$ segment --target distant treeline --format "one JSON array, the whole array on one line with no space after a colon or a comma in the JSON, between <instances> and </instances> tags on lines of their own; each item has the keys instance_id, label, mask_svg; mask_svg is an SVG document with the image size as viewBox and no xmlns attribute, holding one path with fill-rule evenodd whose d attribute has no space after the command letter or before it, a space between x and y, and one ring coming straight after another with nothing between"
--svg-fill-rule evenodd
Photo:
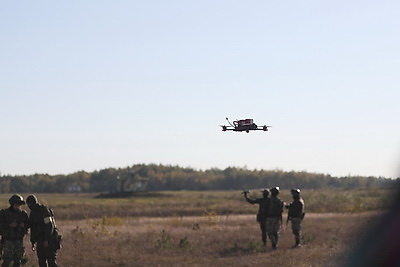
<instances>
[{"instance_id":1,"label":"distant treeline","mask_svg":"<svg viewBox=\"0 0 400 267\"><path fill-rule=\"evenodd\" d=\"M66 175L57 175L39 174L19 176L4 175L0 177L0 193L18 192L22 193L27 192L50 193L77 192L113 192L117 190L117 180L131 176L134 170L135 176L148 179L147 190L152 191L179 190L235 190L265 188L280 186L283 190L295 187L305 189L317 189L340 188L352 189L357 188L386 188L400 185L400 179L391 179L379 177L362 177L358 176L342 177L334 177L330 175L305 172L288 172L280 170L249 170L245 168L230 167L223 170L215 168L204 170L198 170L176 166L149 164L139 164L124 168L109 168L92 172L81 171Z\"/></svg>"}]
</instances>

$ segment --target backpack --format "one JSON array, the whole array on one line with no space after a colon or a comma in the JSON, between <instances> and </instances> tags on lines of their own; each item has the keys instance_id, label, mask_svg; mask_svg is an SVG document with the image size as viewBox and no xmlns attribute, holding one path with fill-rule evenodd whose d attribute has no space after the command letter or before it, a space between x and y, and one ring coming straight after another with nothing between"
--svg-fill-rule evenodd
<instances>
[{"instance_id":1,"label":"backpack","mask_svg":"<svg viewBox=\"0 0 400 267\"><path fill-rule=\"evenodd\" d=\"M58 229L56 225L56 223L53 210L50 208L48 208L49 211L52 217L53 231L53 235L55 242L55 248L58 249L56 250L61 249L62 245L61 247L62 236L59 234Z\"/></svg>"},{"instance_id":2,"label":"backpack","mask_svg":"<svg viewBox=\"0 0 400 267\"><path fill-rule=\"evenodd\" d=\"M43 214L50 214L49 221L52 225L52 228L53 230L51 234L53 240L55 244L55 248L58 250L59 249L61 249L61 245L62 237L59 233L57 228L53 210L50 208L44 205L41 205Z\"/></svg>"}]
</instances>

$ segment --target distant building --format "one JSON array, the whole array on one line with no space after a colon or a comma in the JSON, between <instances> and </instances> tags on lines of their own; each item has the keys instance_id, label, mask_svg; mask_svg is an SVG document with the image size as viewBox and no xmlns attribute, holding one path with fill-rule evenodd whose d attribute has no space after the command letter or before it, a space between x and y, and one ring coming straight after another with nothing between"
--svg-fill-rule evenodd
<instances>
[{"instance_id":1,"label":"distant building","mask_svg":"<svg viewBox=\"0 0 400 267\"><path fill-rule=\"evenodd\" d=\"M71 184L73 185L69 185L67 189L68 193L78 193L82 192L82 189L80 185L76 184Z\"/></svg>"},{"instance_id":2,"label":"distant building","mask_svg":"<svg viewBox=\"0 0 400 267\"><path fill-rule=\"evenodd\" d=\"M134 192L145 191L149 180L149 178L145 178L138 175L135 171L131 170L127 176L123 177L117 176L117 189L116 187L117 192Z\"/></svg>"}]
</instances>

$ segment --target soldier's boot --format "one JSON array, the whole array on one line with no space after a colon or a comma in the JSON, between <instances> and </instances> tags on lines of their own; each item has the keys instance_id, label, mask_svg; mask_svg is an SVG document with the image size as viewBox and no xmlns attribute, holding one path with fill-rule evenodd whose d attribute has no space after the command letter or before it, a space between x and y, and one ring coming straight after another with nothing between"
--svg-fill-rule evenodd
<instances>
[{"instance_id":1,"label":"soldier's boot","mask_svg":"<svg viewBox=\"0 0 400 267\"><path fill-rule=\"evenodd\" d=\"M279 237L278 233L274 233L274 244L273 248L276 249L278 248L278 243Z\"/></svg>"},{"instance_id":2,"label":"soldier's boot","mask_svg":"<svg viewBox=\"0 0 400 267\"><path fill-rule=\"evenodd\" d=\"M267 235L263 235L261 239L264 245L264 247L267 243Z\"/></svg>"},{"instance_id":3,"label":"soldier's boot","mask_svg":"<svg viewBox=\"0 0 400 267\"><path fill-rule=\"evenodd\" d=\"M271 241L272 245L272 247L273 249L277 249L277 241L278 241L275 235L273 235L273 237Z\"/></svg>"},{"instance_id":4,"label":"soldier's boot","mask_svg":"<svg viewBox=\"0 0 400 267\"><path fill-rule=\"evenodd\" d=\"M47 259L42 257L41 257L38 259L39 267L47 267Z\"/></svg>"},{"instance_id":5,"label":"soldier's boot","mask_svg":"<svg viewBox=\"0 0 400 267\"><path fill-rule=\"evenodd\" d=\"M267 244L265 243L263 243L261 250L261 251L266 252L267 250Z\"/></svg>"},{"instance_id":6,"label":"soldier's boot","mask_svg":"<svg viewBox=\"0 0 400 267\"><path fill-rule=\"evenodd\" d=\"M267 238L266 234L264 235L263 233L262 237L263 249L265 252L267 243Z\"/></svg>"},{"instance_id":7,"label":"soldier's boot","mask_svg":"<svg viewBox=\"0 0 400 267\"><path fill-rule=\"evenodd\" d=\"M48 259L48 267L57 267L57 264L55 259Z\"/></svg>"},{"instance_id":8,"label":"soldier's boot","mask_svg":"<svg viewBox=\"0 0 400 267\"><path fill-rule=\"evenodd\" d=\"M14 260L13 263L13 267L20 267L21 265L21 260Z\"/></svg>"},{"instance_id":9,"label":"soldier's boot","mask_svg":"<svg viewBox=\"0 0 400 267\"><path fill-rule=\"evenodd\" d=\"M277 243L275 237L276 236L272 233L269 233L268 235L271 242L272 248L275 249L276 249L276 245Z\"/></svg>"},{"instance_id":10,"label":"soldier's boot","mask_svg":"<svg viewBox=\"0 0 400 267\"><path fill-rule=\"evenodd\" d=\"M292 247L292 248L296 248L301 246L300 239L300 237L296 236L295 239L295 243Z\"/></svg>"}]
</instances>

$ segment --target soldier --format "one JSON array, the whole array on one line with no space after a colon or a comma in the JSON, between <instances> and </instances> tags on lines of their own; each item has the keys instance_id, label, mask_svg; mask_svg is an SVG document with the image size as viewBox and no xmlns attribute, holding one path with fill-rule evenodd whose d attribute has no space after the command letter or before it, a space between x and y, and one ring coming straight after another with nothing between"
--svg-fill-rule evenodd
<instances>
[{"instance_id":1,"label":"soldier","mask_svg":"<svg viewBox=\"0 0 400 267\"><path fill-rule=\"evenodd\" d=\"M304 202L300 195L300 189L291 189L291 193L294 201L289 204L288 204L284 206L288 209L288 213L287 222L290 220L291 221L292 231L295 237L295 244L291 247L293 248L300 247L301 245L301 223L303 219L305 214L304 211Z\"/></svg>"},{"instance_id":2,"label":"soldier","mask_svg":"<svg viewBox=\"0 0 400 267\"><path fill-rule=\"evenodd\" d=\"M1 235L0 248L0 260L4 259L3 258L3 255L4 241L5 243L4 238L3 229L0 224L0 235ZM1 223L2 218L4 217L5 211L7 209L1 209L0 212L0 223Z\"/></svg>"},{"instance_id":3,"label":"soldier","mask_svg":"<svg viewBox=\"0 0 400 267\"><path fill-rule=\"evenodd\" d=\"M52 210L42 204L38 203L37 199L35 195L29 195L26 200L27 204L31 211L29 217L30 220L31 234L30 240L32 245L32 251L36 250L40 267L56 267L57 265L56 261L57 251L60 247L60 243L59 237L55 223L54 216Z\"/></svg>"},{"instance_id":4,"label":"soldier","mask_svg":"<svg viewBox=\"0 0 400 267\"><path fill-rule=\"evenodd\" d=\"M266 226L266 212L269 201L269 190L264 188L261 192L263 193L263 198L253 199L248 198L247 194L249 193L248 191L244 191L244 196L247 201L251 204L259 204L259 209L257 215L257 221L260 225L262 241L265 248L266 246L267 239Z\"/></svg>"},{"instance_id":5,"label":"soldier","mask_svg":"<svg viewBox=\"0 0 400 267\"><path fill-rule=\"evenodd\" d=\"M21 261L23 257L25 252L25 248L23 242L23 238L27 233L29 224L29 220L26 210L21 209L21 205L26 204L22 196L18 194L15 194L9 199L10 207L5 209L1 212L0 221L1 232L3 236L1 237L4 239L3 250L3 260L2 267L8 267L12 261L13 262L13 266L16 267L21 265Z\"/></svg>"},{"instance_id":6,"label":"soldier","mask_svg":"<svg viewBox=\"0 0 400 267\"><path fill-rule=\"evenodd\" d=\"M271 189L270 190L271 194L271 198L269 200L269 204L267 208L266 219L266 229L268 236L271 241L273 250L274 248L275 250L278 246L279 233L280 227L282 223L282 216L283 208L284 204L282 200L278 198L279 192L279 187L275 187Z\"/></svg>"}]
</instances>

